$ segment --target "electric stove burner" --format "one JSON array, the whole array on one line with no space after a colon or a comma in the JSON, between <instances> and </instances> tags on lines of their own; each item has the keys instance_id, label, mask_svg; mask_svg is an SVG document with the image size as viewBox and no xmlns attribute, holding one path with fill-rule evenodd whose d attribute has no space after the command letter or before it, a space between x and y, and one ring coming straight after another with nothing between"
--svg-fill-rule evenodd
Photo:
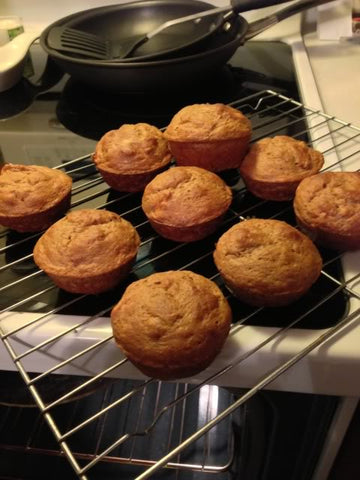
<instances>
[{"instance_id":1,"label":"electric stove burner","mask_svg":"<svg viewBox=\"0 0 360 480\"><path fill-rule=\"evenodd\" d=\"M147 122L160 128L166 126L174 114L186 105L197 103L229 103L234 99L244 97L259 89L272 88L276 86L278 91L288 93L292 86L291 82L270 77L262 73L229 64L218 71L205 85L203 81L193 84L191 90L180 90L176 92L159 92L158 94L124 93L117 94L104 92L100 92L92 87L70 78L62 91L56 110L58 120L69 130L79 135L96 140L108 131L117 128L124 123L130 123Z\"/></svg>"},{"instance_id":2,"label":"electric stove burner","mask_svg":"<svg viewBox=\"0 0 360 480\"><path fill-rule=\"evenodd\" d=\"M45 105L54 110L58 120L67 130L88 139L97 140L109 130L118 128L123 123L147 122L160 128L166 126L173 115L185 105L197 103L228 103L256 92L269 88L292 98L298 98L291 51L289 46L280 42L249 42L238 50L228 63L209 78L193 82L190 88L186 88L149 94L138 92L131 93L127 92L110 93L79 82L65 74L49 59L39 45L32 46L30 51L38 70L43 73L34 85L27 79L23 79L13 88L0 94L0 119L7 119L8 126L17 128L17 118L38 105ZM32 128L36 127L32 118Z\"/></svg>"}]
</instances>

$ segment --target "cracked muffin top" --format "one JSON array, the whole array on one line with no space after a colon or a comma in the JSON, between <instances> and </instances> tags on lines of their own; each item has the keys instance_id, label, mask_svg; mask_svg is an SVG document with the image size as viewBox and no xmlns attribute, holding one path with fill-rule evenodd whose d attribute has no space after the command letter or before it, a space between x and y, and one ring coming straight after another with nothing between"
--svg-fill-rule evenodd
<instances>
[{"instance_id":1,"label":"cracked muffin top","mask_svg":"<svg viewBox=\"0 0 360 480\"><path fill-rule=\"evenodd\" d=\"M244 159L240 167L240 172L252 177L254 179L273 182L299 180L307 176L317 173L321 168L324 161L322 153L307 146L305 142L297 140L291 137L281 135L270 138L270 137L262 139L252 145L249 152Z\"/></svg>"},{"instance_id":2,"label":"cracked muffin top","mask_svg":"<svg viewBox=\"0 0 360 480\"><path fill-rule=\"evenodd\" d=\"M217 285L209 279L189 271L169 271L153 274L130 285L111 313L111 319L115 340L128 358L146 374L166 379L188 376L205 368L219 352L228 335L231 322L231 311L226 299Z\"/></svg>"},{"instance_id":3,"label":"cracked muffin top","mask_svg":"<svg viewBox=\"0 0 360 480\"><path fill-rule=\"evenodd\" d=\"M45 211L55 206L71 193L72 179L62 171L42 166L32 165L5 164L1 170L0 177L0 215L4 215L7 217L16 217Z\"/></svg>"},{"instance_id":4,"label":"cracked muffin top","mask_svg":"<svg viewBox=\"0 0 360 480\"><path fill-rule=\"evenodd\" d=\"M232 227L219 238L214 254L214 259L218 269L228 285L234 288L236 294L240 292L240 297L245 300L250 299L249 303L269 305L284 304L298 294L305 292L316 280L320 274L322 266L322 259L316 247L308 237L290 225L285 222L271 219L250 219L241 222Z\"/></svg>"},{"instance_id":5,"label":"cracked muffin top","mask_svg":"<svg viewBox=\"0 0 360 480\"><path fill-rule=\"evenodd\" d=\"M142 173L161 168L168 164L171 159L171 154L168 148L167 141L162 132L157 127L144 123L139 123L135 124L123 124L119 129L109 131L101 138L97 144L93 159L96 165L100 168L119 173Z\"/></svg>"},{"instance_id":6,"label":"cracked muffin top","mask_svg":"<svg viewBox=\"0 0 360 480\"><path fill-rule=\"evenodd\" d=\"M170 141L184 142L195 141L204 142L222 140L235 139L251 133L251 122L242 112L230 106L219 103L213 104L206 103L190 105L185 107L175 114L164 133L166 138Z\"/></svg>"},{"instance_id":7,"label":"cracked muffin top","mask_svg":"<svg viewBox=\"0 0 360 480\"><path fill-rule=\"evenodd\" d=\"M128 222L112 211L84 209L68 213L65 217L54 224L41 236L34 248L34 259L37 265L49 274L66 275L75 272L77 276L95 275L110 271L127 262L136 255L140 243L140 239L134 227Z\"/></svg>"},{"instance_id":8,"label":"cracked muffin top","mask_svg":"<svg viewBox=\"0 0 360 480\"><path fill-rule=\"evenodd\" d=\"M155 177L146 187L143 195L142 206L146 215L157 222L173 225L189 226L209 221L223 214L230 206L232 199L232 191L221 178L214 173L198 167L173 167Z\"/></svg>"},{"instance_id":9,"label":"cracked muffin top","mask_svg":"<svg viewBox=\"0 0 360 480\"><path fill-rule=\"evenodd\" d=\"M294 206L296 214L305 223L310 226L347 235L353 234L360 235L360 172L325 172L313 176L303 180L297 189L294 202Z\"/></svg>"}]
</instances>

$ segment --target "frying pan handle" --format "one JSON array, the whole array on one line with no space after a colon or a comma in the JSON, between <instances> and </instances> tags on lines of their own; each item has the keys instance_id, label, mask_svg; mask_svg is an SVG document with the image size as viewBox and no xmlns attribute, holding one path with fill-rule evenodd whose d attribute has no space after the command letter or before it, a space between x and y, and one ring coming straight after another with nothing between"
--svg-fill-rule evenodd
<instances>
[{"instance_id":1,"label":"frying pan handle","mask_svg":"<svg viewBox=\"0 0 360 480\"><path fill-rule=\"evenodd\" d=\"M244 37L244 42L252 38L261 33L272 26L296 14L311 8L316 7L323 4L329 3L335 0L301 0L273 14L251 23L248 25L248 29Z\"/></svg>"},{"instance_id":2,"label":"frying pan handle","mask_svg":"<svg viewBox=\"0 0 360 480\"><path fill-rule=\"evenodd\" d=\"M233 12L238 13L259 9L271 6L288 2L290 0L231 0L231 4Z\"/></svg>"}]
</instances>

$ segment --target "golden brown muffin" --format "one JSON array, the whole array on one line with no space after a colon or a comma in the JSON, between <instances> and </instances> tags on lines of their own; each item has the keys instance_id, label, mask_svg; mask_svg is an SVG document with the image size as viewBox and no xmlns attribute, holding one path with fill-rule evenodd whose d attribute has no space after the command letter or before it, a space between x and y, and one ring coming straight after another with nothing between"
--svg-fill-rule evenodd
<instances>
[{"instance_id":1,"label":"golden brown muffin","mask_svg":"<svg viewBox=\"0 0 360 480\"><path fill-rule=\"evenodd\" d=\"M214 359L220 351L228 335L232 317L231 311L226 299L216 284L204 277L189 271L169 271L155 274L132 283L126 290L122 298L112 311L111 319L114 336L119 347L132 363L148 376L166 380L187 377L194 375L206 368Z\"/></svg>"},{"instance_id":2,"label":"golden brown muffin","mask_svg":"<svg viewBox=\"0 0 360 480\"><path fill-rule=\"evenodd\" d=\"M152 226L161 236L178 242L189 242L202 239L214 232L221 222L232 201L232 194L231 190L220 177L213 173L198 167L173 167L155 177L145 188L142 200L142 207Z\"/></svg>"},{"instance_id":3,"label":"golden brown muffin","mask_svg":"<svg viewBox=\"0 0 360 480\"><path fill-rule=\"evenodd\" d=\"M360 248L360 172L324 172L305 179L301 182L296 191L294 202L295 212L299 226L317 243L332 249L347 250L355 250Z\"/></svg>"},{"instance_id":4,"label":"golden brown muffin","mask_svg":"<svg viewBox=\"0 0 360 480\"><path fill-rule=\"evenodd\" d=\"M97 144L93 158L97 169L108 184L116 190L130 192L134 192L141 191L150 180L158 173L166 168L171 160L171 154L168 148L168 144L162 132L154 126L144 123L136 124L124 124L117 130L113 130L106 133Z\"/></svg>"},{"instance_id":5,"label":"golden brown muffin","mask_svg":"<svg viewBox=\"0 0 360 480\"><path fill-rule=\"evenodd\" d=\"M287 136L276 136L272 138L263 138L251 146L240 167L240 172L249 191L260 198L268 200L283 201L290 200L294 197L296 188L302 179L308 176L318 173L322 166L324 161L322 153L307 146L306 143Z\"/></svg>"},{"instance_id":6,"label":"golden brown muffin","mask_svg":"<svg viewBox=\"0 0 360 480\"><path fill-rule=\"evenodd\" d=\"M139 237L134 227L128 222L115 213L104 210L83 209L71 212L53 225L41 236L34 248L34 262L50 276L56 285L65 290L74 293L80 293L95 294L112 288L129 273L136 257L140 241Z\"/></svg>"},{"instance_id":7,"label":"golden brown muffin","mask_svg":"<svg viewBox=\"0 0 360 480\"><path fill-rule=\"evenodd\" d=\"M223 104L196 104L184 107L172 119L164 134L169 142L169 147L175 158L178 165L187 166L197 166L212 171L221 171L239 167L243 158L247 151L252 132L250 120L242 114L239 110Z\"/></svg>"},{"instance_id":8,"label":"golden brown muffin","mask_svg":"<svg viewBox=\"0 0 360 480\"><path fill-rule=\"evenodd\" d=\"M44 230L66 212L70 205L71 196L72 180L69 176L59 170L41 166L7 164L1 169L0 178L0 224L20 232L34 232Z\"/></svg>"},{"instance_id":9,"label":"golden brown muffin","mask_svg":"<svg viewBox=\"0 0 360 480\"><path fill-rule=\"evenodd\" d=\"M214 254L215 264L228 287L239 299L251 305L272 307L286 305L301 297L319 277L322 266L322 260L318 251L309 238L293 227L282 221L266 219L248 219L232 227L219 238Z\"/></svg>"}]
</instances>

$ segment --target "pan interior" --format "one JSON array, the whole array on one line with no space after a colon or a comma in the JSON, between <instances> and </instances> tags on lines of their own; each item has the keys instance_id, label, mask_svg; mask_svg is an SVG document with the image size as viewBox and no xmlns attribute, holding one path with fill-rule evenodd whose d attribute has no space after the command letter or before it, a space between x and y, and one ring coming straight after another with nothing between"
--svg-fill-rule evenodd
<instances>
[{"instance_id":1,"label":"pan interior","mask_svg":"<svg viewBox=\"0 0 360 480\"><path fill-rule=\"evenodd\" d=\"M192 0L166 2L159 0L146 0L144 1L93 9L86 12L80 12L56 23L97 35L110 43L114 49L114 54L121 54L123 48L155 29L166 21L214 8L214 5ZM212 15L197 21L186 22L168 28L151 39L138 48L132 56L138 59L162 52L171 54L173 51L197 45L204 38L218 25L222 17L218 15ZM66 55L77 58L79 54L67 53Z\"/></svg>"}]
</instances>

